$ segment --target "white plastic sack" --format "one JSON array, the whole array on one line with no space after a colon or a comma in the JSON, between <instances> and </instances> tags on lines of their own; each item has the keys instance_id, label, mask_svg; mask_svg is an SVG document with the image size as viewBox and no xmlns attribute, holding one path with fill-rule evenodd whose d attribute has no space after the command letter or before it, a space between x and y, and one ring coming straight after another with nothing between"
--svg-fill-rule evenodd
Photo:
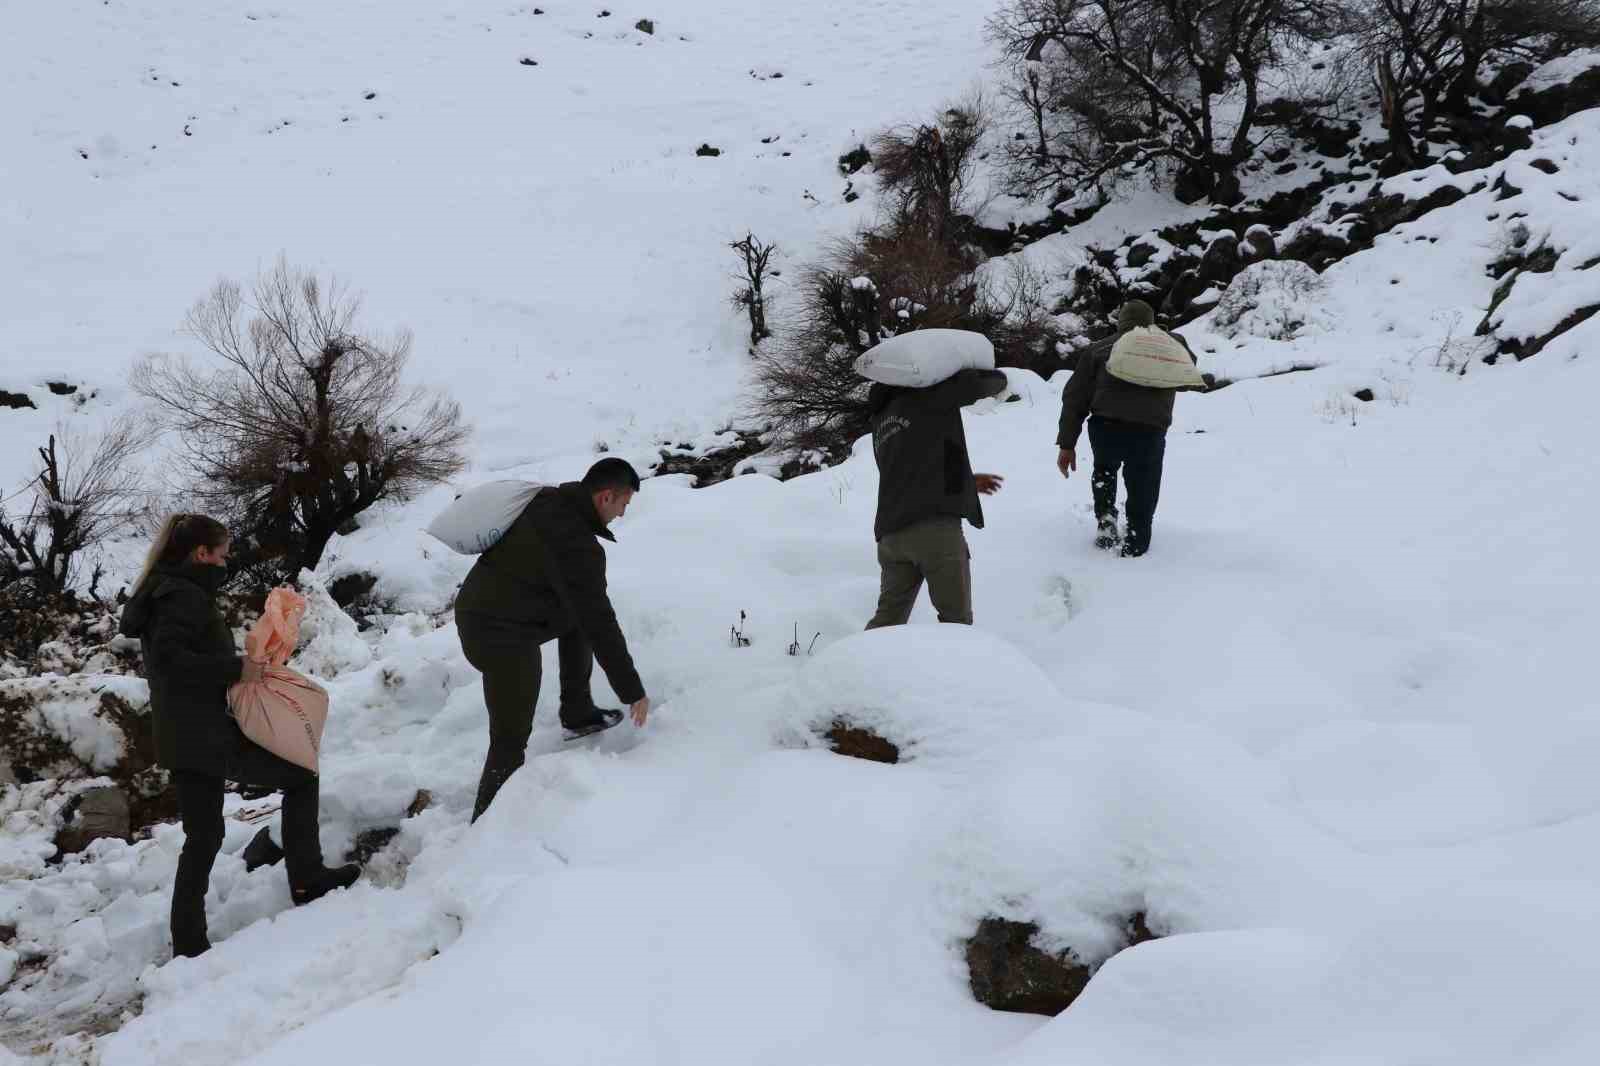
<instances>
[{"instance_id":1,"label":"white plastic sack","mask_svg":"<svg viewBox=\"0 0 1600 1066\"><path fill-rule=\"evenodd\" d=\"M939 384L964 369L994 370L995 366L994 348L989 339L977 332L953 329L923 329L903 333L878 344L859 357L854 366L857 373L869 379L886 385L917 388Z\"/></svg>"},{"instance_id":2,"label":"white plastic sack","mask_svg":"<svg viewBox=\"0 0 1600 1066\"><path fill-rule=\"evenodd\" d=\"M1156 327L1135 327L1119 338L1113 347L1107 365L1108 373L1122 381L1147 387L1173 389L1191 387L1204 387L1204 381L1188 351L1178 339Z\"/></svg>"},{"instance_id":3,"label":"white plastic sack","mask_svg":"<svg viewBox=\"0 0 1600 1066\"><path fill-rule=\"evenodd\" d=\"M542 484L518 480L498 480L474 487L463 492L425 528L425 532L441 541L458 553L469 555L481 554L500 540L538 492L547 486Z\"/></svg>"}]
</instances>

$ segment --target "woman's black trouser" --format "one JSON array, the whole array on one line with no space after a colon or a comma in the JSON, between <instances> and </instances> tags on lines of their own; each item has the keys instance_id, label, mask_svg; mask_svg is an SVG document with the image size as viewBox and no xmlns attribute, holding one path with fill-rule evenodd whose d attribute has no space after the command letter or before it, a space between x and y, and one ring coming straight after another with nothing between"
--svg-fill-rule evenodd
<instances>
[{"instance_id":1,"label":"woman's black trouser","mask_svg":"<svg viewBox=\"0 0 1600 1066\"><path fill-rule=\"evenodd\" d=\"M225 779L283 792L281 823L287 873L291 886L305 883L323 868L318 828L319 788L316 774L286 761L241 737L236 751L229 758L223 776L190 770L173 772L185 836L174 887L171 914L171 928L175 954L191 954L203 947L207 940L205 897L213 864L224 839L223 799Z\"/></svg>"}]
</instances>

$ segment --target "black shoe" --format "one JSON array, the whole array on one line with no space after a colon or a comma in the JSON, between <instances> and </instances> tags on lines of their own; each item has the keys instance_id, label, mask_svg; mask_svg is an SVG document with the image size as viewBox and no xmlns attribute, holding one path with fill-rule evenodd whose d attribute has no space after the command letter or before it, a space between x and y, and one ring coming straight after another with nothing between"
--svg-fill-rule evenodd
<instances>
[{"instance_id":1,"label":"black shoe","mask_svg":"<svg viewBox=\"0 0 1600 1066\"><path fill-rule=\"evenodd\" d=\"M248 873L261 867L274 865L283 859L284 854L281 848L272 840L269 829L263 827L241 853Z\"/></svg>"},{"instance_id":2,"label":"black shoe","mask_svg":"<svg viewBox=\"0 0 1600 1066\"><path fill-rule=\"evenodd\" d=\"M212 949L207 936L203 933L194 936L177 934L173 935L173 958L182 957L194 958Z\"/></svg>"},{"instance_id":3,"label":"black shoe","mask_svg":"<svg viewBox=\"0 0 1600 1066\"><path fill-rule=\"evenodd\" d=\"M305 883L300 885L291 884L291 898L295 906L302 906L315 901L333 891L350 887L359 879L361 867L354 863L334 868L324 868Z\"/></svg>"},{"instance_id":4,"label":"black shoe","mask_svg":"<svg viewBox=\"0 0 1600 1066\"><path fill-rule=\"evenodd\" d=\"M1097 548L1103 550L1114 550L1121 546L1122 542L1115 520L1098 523L1098 532L1094 543Z\"/></svg>"},{"instance_id":5,"label":"black shoe","mask_svg":"<svg viewBox=\"0 0 1600 1066\"><path fill-rule=\"evenodd\" d=\"M560 717L566 740L572 740L591 735L614 727L622 721L624 714L622 710L591 707L587 713L570 715L563 713Z\"/></svg>"}]
</instances>

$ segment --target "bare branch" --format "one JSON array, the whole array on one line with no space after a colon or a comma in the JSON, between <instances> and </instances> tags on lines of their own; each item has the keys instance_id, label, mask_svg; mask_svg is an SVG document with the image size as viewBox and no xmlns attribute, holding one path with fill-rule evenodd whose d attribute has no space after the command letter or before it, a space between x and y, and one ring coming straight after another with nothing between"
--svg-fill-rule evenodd
<instances>
[{"instance_id":1,"label":"bare branch","mask_svg":"<svg viewBox=\"0 0 1600 1066\"><path fill-rule=\"evenodd\" d=\"M31 498L27 511L12 516L0 504L0 585L28 576L48 595L61 595L72 589L83 554L138 516L142 491L135 463L155 435L150 422L128 414L111 423L97 435L85 437L63 428L38 450L38 471L23 491Z\"/></svg>"},{"instance_id":2,"label":"bare branch","mask_svg":"<svg viewBox=\"0 0 1600 1066\"><path fill-rule=\"evenodd\" d=\"M1202 194L1222 203L1240 198L1237 171L1253 150L1263 73L1290 50L1330 36L1341 23L1341 6L1331 0L1010 0L989 23L989 32L1013 67L1012 86L1005 92L1017 130L1008 150L1013 188L1023 194L1116 182L1124 172L1167 160ZM1223 101L1237 102L1237 118L1218 119Z\"/></svg>"},{"instance_id":3,"label":"bare branch","mask_svg":"<svg viewBox=\"0 0 1600 1066\"><path fill-rule=\"evenodd\" d=\"M360 298L335 278L325 282L280 260L256 280L247 303L237 282L222 281L188 313L186 328L217 360L205 370L183 359L160 355L145 358L134 371L133 387L161 410L164 425L176 430L194 476L195 501L244 531L243 565L256 565L262 557L280 558L286 571L315 565L332 535L380 499L403 499L425 485L449 478L463 467L467 433L458 404L428 391L403 385L413 339L404 331L383 338L358 329Z\"/></svg>"}]
</instances>

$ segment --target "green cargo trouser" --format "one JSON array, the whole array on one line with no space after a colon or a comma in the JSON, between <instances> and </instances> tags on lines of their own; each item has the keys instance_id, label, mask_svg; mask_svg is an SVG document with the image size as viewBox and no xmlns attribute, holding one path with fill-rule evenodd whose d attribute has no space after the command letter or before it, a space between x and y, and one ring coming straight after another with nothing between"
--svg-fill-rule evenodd
<instances>
[{"instance_id":1,"label":"green cargo trouser","mask_svg":"<svg viewBox=\"0 0 1600 1066\"><path fill-rule=\"evenodd\" d=\"M969 624L973 622L969 551L959 517L937 517L887 535L878 543L878 557L881 569L881 587L877 612L868 624L867 629L906 624L925 580L940 622Z\"/></svg>"}]
</instances>

